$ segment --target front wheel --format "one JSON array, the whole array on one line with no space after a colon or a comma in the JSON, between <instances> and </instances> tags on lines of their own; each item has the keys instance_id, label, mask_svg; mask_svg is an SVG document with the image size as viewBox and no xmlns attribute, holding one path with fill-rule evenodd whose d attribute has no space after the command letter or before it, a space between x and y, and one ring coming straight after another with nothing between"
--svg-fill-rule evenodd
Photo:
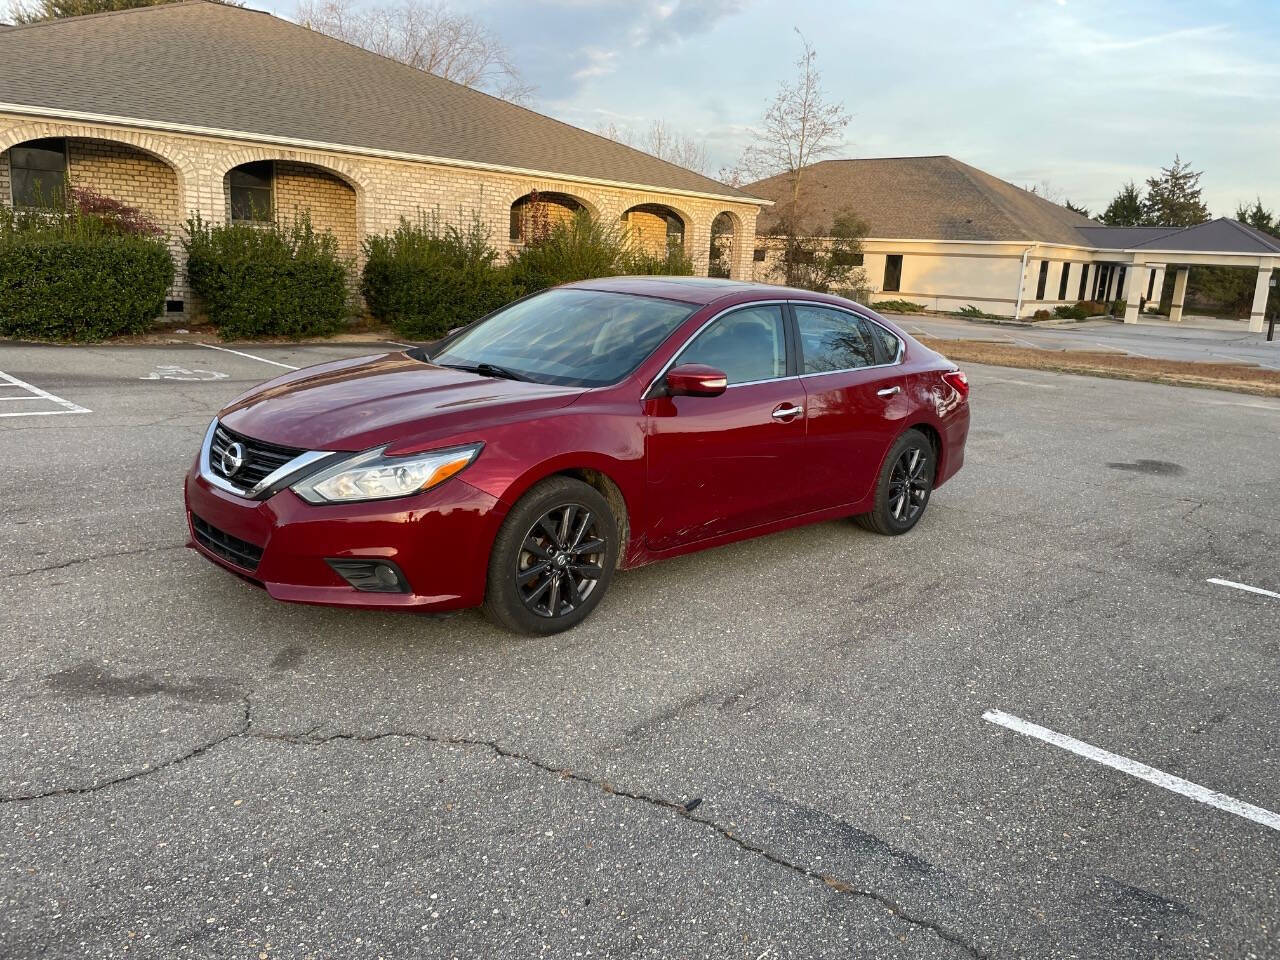
<instances>
[{"instance_id":1,"label":"front wheel","mask_svg":"<svg viewBox=\"0 0 1280 960\"><path fill-rule=\"evenodd\" d=\"M596 489L570 477L552 477L534 486L520 499L504 521L494 543L490 558L484 612L491 621L517 633L548 634L566 630L585 619L601 600L612 579L620 546L616 521L607 501Z\"/></svg>"},{"instance_id":2,"label":"front wheel","mask_svg":"<svg viewBox=\"0 0 1280 960\"><path fill-rule=\"evenodd\" d=\"M930 497L936 470L936 454L928 438L918 430L912 429L903 433L891 448L880 473L873 510L854 518L857 523L866 529L885 535L900 535L912 529L923 516Z\"/></svg>"}]
</instances>

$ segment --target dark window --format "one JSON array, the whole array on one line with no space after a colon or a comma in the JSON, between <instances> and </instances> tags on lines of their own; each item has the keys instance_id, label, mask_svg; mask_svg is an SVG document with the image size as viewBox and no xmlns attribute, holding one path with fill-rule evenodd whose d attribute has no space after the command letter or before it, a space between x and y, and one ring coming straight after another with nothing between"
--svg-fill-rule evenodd
<instances>
[{"instance_id":1,"label":"dark window","mask_svg":"<svg viewBox=\"0 0 1280 960\"><path fill-rule=\"evenodd\" d=\"M1124 293L1124 287L1127 269L1125 266L1120 266L1116 274L1116 281L1114 291L1114 299L1120 298Z\"/></svg>"},{"instance_id":2,"label":"dark window","mask_svg":"<svg viewBox=\"0 0 1280 960\"><path fill-rule=\"evenodd\" d=\"M693 340L679 356L677 363L702 363L723 371L731 384L773 379L784 376L786 372L785 334L781 307L773 305L750 307L735 311L716 320Z\"/></svg>"},{"instance_id":3,"label":"dark window","mask_svg":"<svg viewBox=\"0 0 1280 960\"><path fill-rule=\"evenodd\" d=\"M67 160L65 139L42 139L30 141L10 149L12 199L14 207L29 208L51 208L61 206L67 173Z\"/></svg>"},{"instance_id":4,"label":"dark window","mask_svg":"<svg viewBox=\"0 0 1280 960\"><path fill-rule=\"evenodd\" d=\"M755 247L753 254L753 260L756 262L763 262L766 258L766 248L762 247Z\"/></svg>"},{"instance_id":5,"label":"dark window","mask_svg":"<svg viewBox=\"0 0 1280 960\"><path fill-rule=\"evenodd\" d=\"M1043 260L1040 264L1036 291L1035 300L1039 301L1043 300L1045 296L1049 266L1049 261Z\"/></svg>"},{"instance_id":6,"label":"dark window","mask_svg":"<svg viewBox=\"0 0 1280 960\"><path fill-rule=\"evenodd\" d=\"M167 313L181 313L184 309L184 301L179 299L167 299L165 308Z\"/></svg>"},{"instance_id":7,"label":"dark window","mask_svg":"<svg viewBox=\"0 0 1280 960\"><path fill-rule=\"evenodd\" d=\"M879 362L884 363L892 363L896 361L902 346L901 341L890 331L876 324L869 325L881 348Z\"/></svg>"},{"instance_id":8,"label":"dark window","mask_svg":"<svg viewBox=\"0 0 1280 960\"><path fill-rule=\"evenodd\" d=\"M900 292L901 284L903 255L886 255L882 290L886 292Z\"/></svg>"},{"instance_id":9,"label":"dark window","mask_svg":"<svg viewBox=\"0 0 1280 960\"><path fill-rule=\"evenodd\" d=\"M244 164L234 168L228 173L231 207L231 217L233 221L265 222L271 220L273 215L273 161L257 161Z\"/></svg>"},{"instance_id":10,"label":"dark window","mask_svg":"<svg viewBox=\"0 0 1280 960\"><path fill-rule=\"evenodd\" d=\"M579 289L552 289L509 305L444 342L429 358L436 364L468 367L490 362L536 382L591 387L614 383L630 373L698 308L693 305L637 295Z\"/></svg>"},{"instance_id":11,"label":"dark window","mask_svg":"<svg viewBox=\"0 0 1280 960\"><path fill-rule=\"evenodd\" d=\"M803 354L803 372L808 374L851 369L875 365L877 362L872 324L860 317L838 310L813 305L795 304L795 313Z\"/></svg>"},{"instance_id":12,"label":"dark window","mask_svg":"<svg viewBox=\"0 0 1280 960\"><path fill-rule=\"evenodd\" d=\"M1156 271L1152 268L1149 272L1149 279L1146 297L1147 300L1152 299L1154 292L1154 286Z\"/></svg>"},{"instance_id":13,"label":"dark window","mask_svg":"<svg viewBox=\"0 0 1280 960\"><path fill-rule=\"evenodd\" d=\"M1089 264L1085 262L1082 266L1077 299L1083 301L1086 299L1088 291L1087 283L1089 270Z\"/></svg>"},{"instance_id":14,"label":"dark window","mask_svg":"<svg viewBox=\"0 0 1280 960\"><path fill-rule=\"evenodd\" d=\"M1069 262L1063 262L1061 269L1061 275L1058 295L1058 299L1065 301L1067 297L1068 288L1071 265Z\"/></svg>"}]
</instances>

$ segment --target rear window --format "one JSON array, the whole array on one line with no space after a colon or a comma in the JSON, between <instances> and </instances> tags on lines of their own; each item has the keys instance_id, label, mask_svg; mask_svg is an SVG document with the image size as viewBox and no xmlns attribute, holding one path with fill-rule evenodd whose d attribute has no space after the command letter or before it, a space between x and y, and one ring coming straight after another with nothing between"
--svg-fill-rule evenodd
<instances>
[{"instance_id":1,"label":"rear window","mask_svg":"<svg viewBox=\"0 0 1280 960\"><path fill-rule=\"evenodd\" d=\"M699 308L695 305L633 294L575 289L557 289L542 293L506 307L442 345L429 359L436 364L472 367L482 363L502 367L534 382L592 387L615 383L634 371L673 331Z\"/></svg>"}]
</instances>

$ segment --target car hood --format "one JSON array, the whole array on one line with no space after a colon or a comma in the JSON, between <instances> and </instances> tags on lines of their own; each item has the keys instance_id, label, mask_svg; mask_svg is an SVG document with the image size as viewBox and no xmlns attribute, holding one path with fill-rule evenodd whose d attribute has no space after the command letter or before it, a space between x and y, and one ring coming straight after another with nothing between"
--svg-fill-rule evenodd
<instances>
[{"instance_id":1,"label":"car hood","mask_svg":"<svg viewBox=\"0 0 1280 960\"><path fill-rule=\"evenodd\" d=\"M309 450L357 451L393 442L392 452L410 452L434 441L568 405L583 392L583 388L555 386L493 378L415 360L404 352L338 361L305 368L262 384L225 407L219 418L231 430L268 443Z\"/></svg>"}]
</instances>

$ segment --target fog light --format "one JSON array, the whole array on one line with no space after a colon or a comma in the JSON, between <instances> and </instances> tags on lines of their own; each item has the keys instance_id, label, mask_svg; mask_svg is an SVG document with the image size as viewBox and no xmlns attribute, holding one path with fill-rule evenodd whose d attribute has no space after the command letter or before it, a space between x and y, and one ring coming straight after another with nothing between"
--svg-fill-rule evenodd
<instances>
[{"instance_id":1,"label":"fog light","mask_svg":"<svg viewBox=\"0 0 1280 960\"><path fill-rule=\"evenodd\" d=\"M403 593L409 592L409 585L398 567L390 561L327 558L326 563L356 590L364 592Z\"/></svg>"}]
</instances>

